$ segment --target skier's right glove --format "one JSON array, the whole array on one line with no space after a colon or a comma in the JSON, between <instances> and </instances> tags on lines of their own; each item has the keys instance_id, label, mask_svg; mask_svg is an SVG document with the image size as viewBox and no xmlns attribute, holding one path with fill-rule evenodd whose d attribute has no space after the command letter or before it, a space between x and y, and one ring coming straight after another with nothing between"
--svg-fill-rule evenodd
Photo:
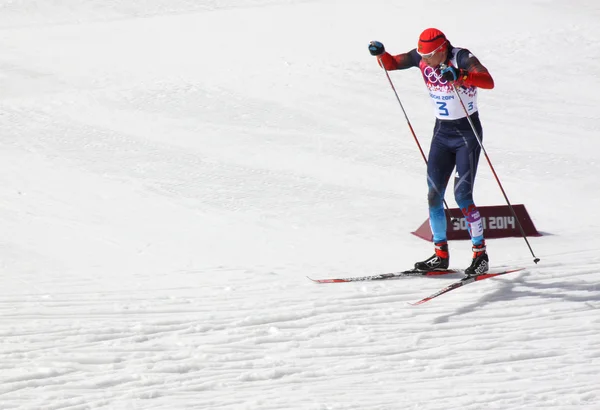
<instances>
[{"instance_id":1,"label":"skier's right glove","mask_svg":"<svg viewBox=\"0 0 600 410\"><path fill-rule=\"evenodd\" d=\"M371 41L369 44L369 50L370 54L374 56L378 56L384 53L385 51L384 45L381 42L377 41Z\"/></svg>"},{"instance_id":2,"label":"skier's right glove","mask_svg":"<svg viewBox=\"0 0 600 410\"><path fill-rule=\"evenodd\" d=\"M447 81L453 82L457 81L461 81L467 78L468 74L467 70L462 69L458 69L452 66L445 66L441 71L442 78Z\"/></svg>"}]
</instances>

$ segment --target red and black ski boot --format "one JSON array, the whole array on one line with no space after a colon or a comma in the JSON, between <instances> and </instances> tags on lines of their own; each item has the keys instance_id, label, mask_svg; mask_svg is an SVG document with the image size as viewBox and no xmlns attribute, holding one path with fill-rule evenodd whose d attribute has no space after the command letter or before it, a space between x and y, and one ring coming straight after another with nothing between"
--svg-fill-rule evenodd
<instances>
[{"instance_id":1,"label":"red and black ski boot","mask_svg":"<svg viewBox=\"0 0 600 410\"><path fill-rule=\"evenodd\" d=\"M470 266L465 269L465 274L470 277L479 275L485 273L489 270L489 259L486 250L485 240L481 244L477 245L473 245L473 258Z\"/></svg>"},{"instance_id":2,"label":"red and black ski boot","mask_svg":"<svg viewBox=\"0 0 600 410\"><path fill-rule=\"evenodd\" d=\"M423 261L415 263L415 269L423 271L443 270L447 270L449 266L449 254L448 245L446 241L442 242L435 243L435 253L429 258Z\"/></svg>"}]
</instances>

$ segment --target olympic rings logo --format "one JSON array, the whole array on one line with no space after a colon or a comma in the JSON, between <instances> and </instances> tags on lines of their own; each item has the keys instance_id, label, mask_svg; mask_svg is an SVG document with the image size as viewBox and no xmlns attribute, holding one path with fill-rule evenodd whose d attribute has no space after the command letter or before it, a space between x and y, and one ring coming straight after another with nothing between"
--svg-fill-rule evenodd
<instances>
[{"instance_id":1,"label":"olympic rings logo","mask_svg":"<svg viewBox=\"0 0 600 410\"><path fill-rule=\"evenodd\" d=\"M423 70L423 74L425 77L428 83L432 84L436 84L439 83L440 85L444 85L448 84L448 81L444 79L437 69L434 68L429 66L426 66Z\"/></svg>"}]
</instances>

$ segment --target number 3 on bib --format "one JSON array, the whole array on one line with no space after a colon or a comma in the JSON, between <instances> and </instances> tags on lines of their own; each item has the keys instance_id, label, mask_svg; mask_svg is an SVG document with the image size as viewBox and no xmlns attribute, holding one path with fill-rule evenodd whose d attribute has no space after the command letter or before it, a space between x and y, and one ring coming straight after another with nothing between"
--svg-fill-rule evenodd
<instances>
[{"instance_id":1,"label":"number 3 on bib","mask_svg":"<svg viewBox=\"0 0 600 410\"><path fill-rule=\"evenodd\" d=\"M449 112L447 108L447 103L445 102L436 102L437 106L438 104L439 114L441 116L448 116L449 114Z\"/></svg>"}]
</instances>

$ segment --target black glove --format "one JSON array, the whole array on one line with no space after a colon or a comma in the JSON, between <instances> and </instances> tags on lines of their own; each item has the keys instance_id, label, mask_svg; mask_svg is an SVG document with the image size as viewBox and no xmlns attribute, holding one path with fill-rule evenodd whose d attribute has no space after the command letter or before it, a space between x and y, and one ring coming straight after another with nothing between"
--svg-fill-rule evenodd
<instances>
[{"instance_id":1,"label":"black glove","mask_svg":"<svg viewBox=\"0 0 600 410\"><path fill-rule=\"evenodd\" d=\"M458 69L452 66L445 66L441 71L442 78L447 81L453 82L459 80L464 80L468 73L466 70L462 69Z\"/></svg>"},{"instance_id":2,"label":"black glove","mask_svg":"<svg viewBox=\"0 0 600 410\"><path fill-rule=\"evenodd\" d=\"M381 42L377 41L371 41L369 44L369 50L370 54L374 56L378 56L384 53L385 51L384 45Z\"/></svg>"}]
</instances>

